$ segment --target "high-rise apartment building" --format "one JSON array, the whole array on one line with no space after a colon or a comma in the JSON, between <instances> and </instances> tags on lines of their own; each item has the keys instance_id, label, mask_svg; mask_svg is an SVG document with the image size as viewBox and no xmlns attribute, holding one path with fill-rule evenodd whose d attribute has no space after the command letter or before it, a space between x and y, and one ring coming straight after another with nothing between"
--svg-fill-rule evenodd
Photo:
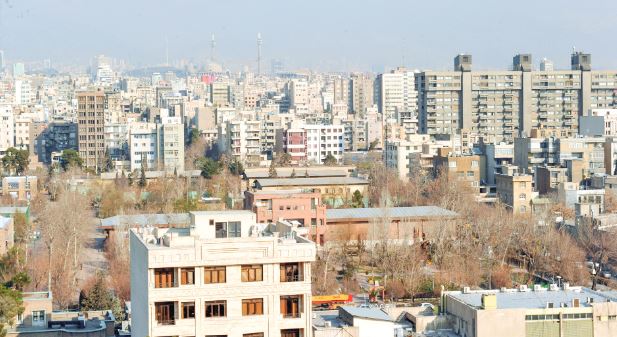
<instances>
[{"instance_id":1,"label":"high-rise apartment building","mask_svg":"<svg viewBox=\"0 0 617 337\"><path fill-rule=\"evenodd\" d=\"M4 51L2 50L0 50L0 72L3 72L6 66L5 62L5 58Z\"/></svg>"},{"instance_id":2,"label":"high-rise apartment building","mask_svg":"<svg viewBox=\"0 0 617 337\"><path fill-rule=\"evenodd\" d=\"M463 129L476 133L490 142L510 141L519 136L529 136L532 129L541 129L550 130L559 136L571 136L577 132L577 118L594 108L611 108L617 106L617 71L591 71L591 55L578 52L571 55L571 70L533 70L531 54L519 54L513 58L513 70L501 71L472 71L472 55L458 55L455 59L455 71L425 71L417 74L416 79L419 97L420 130L434 136L453 134L456 130Z\"/></svg>"},{"instance_id":3,"label":"high-rise apartment building","mask_svg":"<svg viewBox=\"0 0 617 337\"><path fill-rule=\"evenodd\" d=\"M404 68L398 68L388 73L379 74L375 83L376 89L375 89L377 105L380 112L388 119L393 119L400 120L404 117L417 116L417 92L415 88L415 73Z\"/></svg>"},{"instance_id":4,"label":"high-rise apartment building","mask_svg":"<svg viewBox=\"0 0 617 337\"><path fill-rule=\"evenodd\" d=\"M240 337L303 337L311 335L311 272L310 263L315 260L316 247L314 243L295 234L290 228L277 225L273 232L267 229L269 225L257 225L255 213L248 211L224 211L220 212L190 212L191 223L189 228L158 229L148 228L133 229L130 233L131 277L132 334L136 336L217 336Z\"/></svg>"},{"instance_id":5,"label":"high-rise apartment building","mask_svg":"<svg viewBox=\"0 0 617 337\"><path fill-rule=\"evenodd\" d=\"M101 90L96 91L78 92L77 97L78 105L77 109L78 115L78 144L79 154L83 161L86 168L98 171L102 169L105 153L104 129L105 115L105 93Z\"/></svg>"},{"instance_id":6,"label":"high-rise apartment building","mask_svg":"<svg viewBox=\"0 0 617 337\"><path fill-rule=\"evenodd\" d=\"M351 88L352 112L356 114L362 114L366 112L368 108L372 107L374 104L374 78L368 75L364 74L353 74L351 77Z\"/></svg>"}]
</instances>

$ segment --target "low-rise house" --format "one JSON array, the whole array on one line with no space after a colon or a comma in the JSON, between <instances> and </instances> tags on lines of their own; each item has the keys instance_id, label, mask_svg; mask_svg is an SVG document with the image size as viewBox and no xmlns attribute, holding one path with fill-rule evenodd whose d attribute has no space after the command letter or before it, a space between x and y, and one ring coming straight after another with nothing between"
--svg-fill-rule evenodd
<instances>
[{"instance_id":1,"label":"low-rise house","mask_svg":"<svg viewBox=\"0 0 617 337\"><path fill-rule=\"evenodd\" d=\"M417 206L413 207L371 208L326 209L326 231L324 237L320 238L320 242L339 241L364 241L368 243L376 243L380 240L386 239L394 241L411 243L430 238L431 233L438 225L454 225L459 216L456 212L451 211L435 206Z\"/></svg>"},{"instance_id":2,"label":"low-rise house","mask_svg":"<svg viewBox=\"0 0 617 337\"><path fill-rule=\"evenodd\" d=\"M64 337L68 336L77 337L110 337L114 336L115 319L110 311L89 311L85 312L69 311L53 311L53 298L51 292L27 292L23 294L23 302L24 312L16 317L14 326L10 327L7 332L7 337Z\"/></svg>"},{"instance_id":3,"label":"low-rise house","mask_svg":"<svg viewBox=\"0 0 617 337\"><path fill-rule=\"evenodd\" d=\"M256 215L256 219L258 223L274 223L280 220L286 220L308 229L310 237L314 242L319 243L320 235L325 232L326 206L321 203L321 194L312 190L292 189L294 190L262 191L249 191L245 192L245 209L253 211Z\"/></svg>"},{"instance_id":4,"label":"low-rise house","mask_svg":"<svg viewBox=\"0 0 617 337\"><path fill-rule=\"evenodd\" d=\"M9 196L13 199L21 201L27 201L34 197L38 194L38 184L37 186L38 178L35 176L13 176L11 177L3 177L0 181L0 195L5 196Z\"/></svg>"},{"instance_id":5,"label":"low-rise house","mask_svg":"<svg viewBox=\"0 0 617 337\"><path fill-rule=\"evenodd\" d=\"M301 189L312 190L321 194L322 201L331 207L339 207L351 202L354 194L358 190L364 197L368 189L368 180L352 177L295 177L291 178L272 178L256 179L253 187L255 190L268 191L273 191L293 189Z\"/></svg>"},{"instance_id":6,"label":"low-rise house","mask_svg":"<svg viewBox=\"0 0 617 337\"><path fill-rule=\"evenodd\" d=\"M513 337L546 336L613 337L617 328L617 302L617 292L599 292L580 287L571 287L565 282L562 288L551 284L548 289L538 285L530 289L523 285L517 289L483 290L446 291L442 295L441 314L445 315L455 336L480 337L506 336Z\"/></svg>"}]
</instances>

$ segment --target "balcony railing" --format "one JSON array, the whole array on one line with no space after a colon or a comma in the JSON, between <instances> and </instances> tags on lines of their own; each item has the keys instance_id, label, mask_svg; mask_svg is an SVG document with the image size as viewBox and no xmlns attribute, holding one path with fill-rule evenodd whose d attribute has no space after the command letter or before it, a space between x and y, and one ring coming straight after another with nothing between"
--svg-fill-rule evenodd
<instances>
[{"instance_id":1,"label":"balcony railing","mask_svg":"<svg viewBox=\"0 0 617 337\"><path fill-rule=\"evenodd\" d=\"M157 321L158 323L158 325L175 325L175 319L169 319L167 320L163 320Z\"/></svg>"},{"instance_id":2,"label":"balcony railing","mask_svg":"<svg viewBox=\"0 0 617 337\"><path fill-rule=\"evenodd\" d=\"M283 314L283 318L299 318L301 317L301 313L297 312L295 313L285 313Z\"/></svg>"}]
</instances>

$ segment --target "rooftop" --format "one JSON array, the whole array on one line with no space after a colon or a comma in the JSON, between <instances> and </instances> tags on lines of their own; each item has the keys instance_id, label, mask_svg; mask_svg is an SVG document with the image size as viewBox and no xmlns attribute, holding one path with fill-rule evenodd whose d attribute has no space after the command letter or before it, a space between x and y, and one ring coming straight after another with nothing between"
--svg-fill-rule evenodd
<instances>
[{"instance_id":1,"label":"rooftop","mask_svg":"<svg viewBox=\"0 0 617 337\"><path fill-rule=\"evenodd\" d=\"M502 291L472 291L468 293L460 292L447 292L446 294L455 298L473 307L478 308L482 308L482 294L496 294L497 309L542 309L546 308L548 302L553 303L555 307L559 307L561 303L566 303L571 308L573 299L579 299L581 307L591 307L587 300L588 298L595 302L617 301L617 291L604 292L594 291L588 288L575 287L568 289L548 290L543 288L542 290L534 291L529 290L525 291L510 290Z\"/></svg>"},{"instance_id":2,"label":"rooftop","mask_svg":"<svg viewBox=\"0 0 617 337\"><path fill-rule=\"evenodd\" d=\"M0 229L4 229L13 221L11 220L13 219L1 216L0 217Z\"/></svg>"},{"instance_id":3,"label":"rooftop","mask_svg":"<svg viewBox=\"0 0 617 337\"><path fill-rule=\"evenodd\" d=\"M325 185L364 185L368 184L368 181L363 179L351 177L320 177L314 178L308 177L310 178L276 178L258 179L257 181L258 185L262 187L285 186L298 186Z\"/></svg>"},{"instance_id":4,"label":"rooftop","mask_svg":"<svg viewBox=\"0 0 617 337\"><path fill-rule=\"evenodd\" d=\"M126 215L119 215L103 219L100 222L100 227L104 227L109 228L123 226L134 226L157 225L169 225L173 224L180 225L188 225L190 222L190 218L188 213L181 213L175 214L171 213L169 214L148 214Z\"/></svg>"},{"instance_id":5,"label":"rooftop","mask_svg":"<svg viewBox=\"0 0 617 337\"><path fill-rule=\"evenodd\" d=\"M416 206L412 207L403 207L381 208L360 208L338 209L326 209L326 217L328 220L333 219L343 219L352 218L359 219L383 217L401 218L418 217L454 217L458 216L458 213L436 206Z\"/></svg>"},{"instance_id":6,"label":"rooftop","mask_svg":"<svg viewBox=\"0 0 617 337\"><path fill-rule=\"evenodd\" d=\"M378 308L352 307L354 306L343 306L339 308L339 309L344 311L351 315L351 316L370 319L377 320L392 321L392 319L387 313L382 310Z\"/></svg>"}]
</instances>

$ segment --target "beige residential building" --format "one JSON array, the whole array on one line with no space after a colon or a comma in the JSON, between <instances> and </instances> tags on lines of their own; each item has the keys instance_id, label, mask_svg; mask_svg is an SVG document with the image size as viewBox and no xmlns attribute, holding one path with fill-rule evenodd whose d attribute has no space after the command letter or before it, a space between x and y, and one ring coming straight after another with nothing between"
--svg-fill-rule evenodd
<instances>
[{"instance_id":1,"label":"beige residential building","mask_svg":"<svg viewBox=\"0 0 617 337\"><path fill-rule=\"evenodd\" d=\"M83 159L85 167L96 171L100 170L103 164L105 153L104 127L105 119L105 110L106 100L104 91L98 90L99 91L77 92L78 110L78 142L79 156Z\"/></svg>"},{"instance_id":2,"label":"beige residential building","mask_svg":"<svg viewBox=\"0 0 617 337\"><path fill-rule=\"evenodd\" d=\"M220 212L190 212L191 223L189 228L175 229L146 228L134 229L130 232L131 274L132 334L136 336L157 336L302 337L311 335L311 262L315 260L316 247L313 242L298 236L292 231L271 232L268 226L256 224L255 214L249 211L224 211Z\"/></svg>"},{"instance_id":3,"label":"beige residential building","mask_svg":"<svg viewBox=\"0 0 617 337\"><path fill-rule=\"evenodd\" d=\"M456 57L454 63L454 71L425 71L415 75L419 96L418 100L421 132L436 135L453 134L458 129L468 129L484 137L489 142L511 141L519 135L529 136L533 128L552 130L562 137L574 135L577 131L578 123L577 119L592 109L617 107L617 97L613 94L617 87L617 71L591 71L591 55L578 52L571 54L571 70L533 70L531 54L518 54L513 59L513 70L497 71L472 71L472 55L461 54Z\"/></svg>"},{"instance_id":4,"label":"beige residential building","mask_svg":"<svg viewBox=\"0 0 617 337\"><path fill-rule=\"evenodd\" d=\"M532 199L532 195L533 191L532 186L533 175L515 173L514 175L500 174L496 174L495 176L497 196L501 202L511 209L514 214L530 214L531 212L530 202Z\"/></svg>"},{"instance_id":5,"label":"beige residential building","mask_svg":"<svg viewBox=\"0 0 617 337\"><path fill-rule=\"evenodd\" d=\"M351 77L351 88L352 112L356 114L362 114L366 112L368 108L372 107L374 103L374 80L371 76L364 74L353 74Z\"/></svg>"},{"instance_id":6,"label":"beige residential building","mask_svg":"<svg viewBox=\"0 0 617 337\"><path fill-rule=\"evenodd\" d=\"M536 284L531 290L522 284L518 289L482 290L446 291L442 295L441 313L444 317L443 322L449 324L454 336L479 337L507 336L512 337L533 337L537 336L548 337L613 337L617 328L617 306L615 292L599 292L580 287L571 287L565 282L562 288L553 284L546 288Z\"/></svg>"},{"instance_id":7,"label":"beige residential building","mask_svg":"<svg viewBox=\"0 0 617 337\"><path fill-rule=\"evenodd\" d=\"M442 171L448 175L448 179L456 179L460 181L467 182L471 188L475 193L479 193L482 182L486 180L486 173L485 156L481 155L469 155L455 154L448 148L441 148L433 159L433 165L435 174L438 174Z\"/></svg>"}]
</instances>

